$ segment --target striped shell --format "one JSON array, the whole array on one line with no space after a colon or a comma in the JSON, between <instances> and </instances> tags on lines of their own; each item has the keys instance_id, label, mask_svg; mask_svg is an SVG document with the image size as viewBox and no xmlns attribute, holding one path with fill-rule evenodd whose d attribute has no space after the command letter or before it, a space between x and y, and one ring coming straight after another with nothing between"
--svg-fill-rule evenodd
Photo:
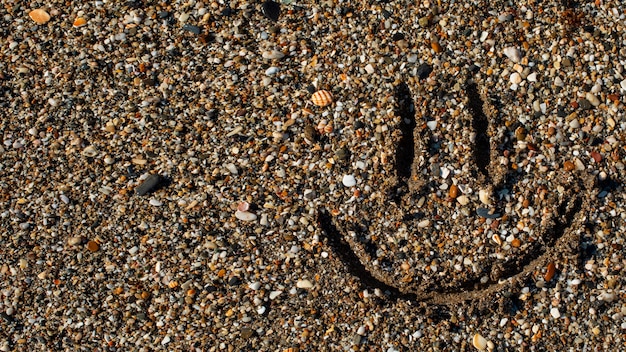
<instances>
[{"instance_id":1,"label":"striped shell","mask_svg":"<svg viewBox=\"0 0 626 352\"><path fill-rule=\"evenodd\" d=\"M312 95L311 100L315 105L322 107L326 106L332 103L333 99L333 97L331 93L325 90L319 90Z\"/></svg>"}]
</instances>

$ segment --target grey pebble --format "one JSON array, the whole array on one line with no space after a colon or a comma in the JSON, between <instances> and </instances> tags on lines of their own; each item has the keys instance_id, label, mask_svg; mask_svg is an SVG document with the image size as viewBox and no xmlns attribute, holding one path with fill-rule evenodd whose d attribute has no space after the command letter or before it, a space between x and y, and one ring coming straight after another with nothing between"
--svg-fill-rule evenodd
<instances>
[{"instance_id":1,"label":"grey pebble","mask_svg":"<svg viewBox=\"0 0 626 352\"><path fill-rule=\"evenodd\" d=\"M477 208L476 211L477 215L484 218L493 219L501 217L501 214L499 213L490 213L490 210L486 208L484 208L480 207L482 208Z\"/></svg>"},{"instance_id":2,"label":"grey pebble","mask_svg":"<svg viewBox=\"0 0 626 352\"><path fill-rule=\"evenodd\" d=\"M156 188L161 181L161 177L158 175L152 174L146 178L142 184L137 187L136 187L135 191L137 195L142 196L150 192L155 188Z\"/></svg>"},{"instance_id":3,"label":"grey pebble","mask_svg":"<svg viewBox=\"0 0 626 352\"><path fill-rule=\"evenodd\" d=\"M186 24L183 27L183 29L197 35L200 34L201 30L201 28L197 26Z\"/></svg>"}]
</instances>

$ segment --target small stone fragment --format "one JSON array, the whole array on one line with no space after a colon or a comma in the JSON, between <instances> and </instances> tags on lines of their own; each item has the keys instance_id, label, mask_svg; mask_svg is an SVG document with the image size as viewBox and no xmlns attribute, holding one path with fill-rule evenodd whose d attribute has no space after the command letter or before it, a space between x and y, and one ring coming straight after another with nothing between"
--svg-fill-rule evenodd
<instances>
[{"instance_id":1,"label":"small stone fragment","mask_svg":"<svg viewBox=\"0 0 626 352\"><path fill-rule=\"evenodd\" d=\"M50 16L45 10L41 9L35 9L30 12L29 15L32 20L39 24L43 24L47 23L50 19L51 18Z\"/></svg>"},{"instance_id":2,"label":"small stone fragment","mask_svg":"<svg viewBox=\"0 0 626 352\"><path fill-rule=\"evenodd\" d=\"M568 160L563 163L563 169L566 171L570 171L574 170L575 166L573 162Z\"/></svg>"},{"instance_id":3,"label":"small stone fragment","mask_svg":"<svg viewBox=\"0 0 626 352\"><path fill-rule=\"evenodd\" d=\"M140 185L135 188L135 191L137 195L142 196L150 192L156 188L159 184L161 182L161 178L160 176L155 174L152 174L146 178Z\"/></svg>"}]
</instances>

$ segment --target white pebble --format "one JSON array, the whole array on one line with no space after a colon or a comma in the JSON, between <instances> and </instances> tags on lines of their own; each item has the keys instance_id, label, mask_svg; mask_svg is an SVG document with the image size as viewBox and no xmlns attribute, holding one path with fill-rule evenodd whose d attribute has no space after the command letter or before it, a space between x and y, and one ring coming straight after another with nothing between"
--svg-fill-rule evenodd
<instances>
[{"instance_id":1,"label":"white pebble","mask_svg":"<svg viewBox=\"0 0 626 352\"><path fill-rule=\"evenodd\" d=\"M599 106L600 104L600 100L593 94L589 92L587 92L585 98L594 106Z\"/></svg>"},{"instance_id":2,"label":"white pebble","mask_svg":"<svg viewBox=\"0 0 626 352\"><path fill-rule=\"evenodd\" d=\"M235 217L240 220L243 221L253 221L257 219L257 215L253 213L251 213L247 211L239 211L239 210L235 212Z\"/></svg>"},{"instance_id":3,"label":"white pebble","mask_svg":"<svg viewBox=\"0 0 626 352\"><path fill-rule=\"evenodd\" d=\"M270 300L273 300L282 294L283 291L278 290L276 291L271 291L269 295Z\"/></svg>"},{"instance_id":4,"label":"white pebble","mask_svg":"<svg viewBox=\"0 0 626 352\"><path fill-rule=\"evenodd\" d=\"M279 72L279 68L277 67L270 67L265 71L265 75L267 76L271 76L274 75Z\"/></svg>"},{"instance_id":5,"label":"white pebble","mask_svg":"<svg viewBox=\"0 0 626 352\"><path fill-rule=\"evenodd\" d=\"M296 287L299 288L305 289L309 289L313 287L313 283L311 281L304 279L306 280L300 280L296 283Z\"/></svg>"},{"instance_id":6,"label":"white pebble","mask_svg":"<svg viewBox=\"0 0 626 352\"><path fill-rule=\"evenodd\" d=\"M433 121L428 121L426 124L428 128L432 131L434 131L435 130L437 126L437 121L435 120L431 120Z\"/></svg>"},{"instance_id":7,"label":"white pebble","mask_svg":"<svg viewBox=\"0 0 626 352\"><path fill-rule=\"evenodd\" d=\"M519 63L521 61L522 57L521 53L517 48L513 47L508 47L503 49L503 53L512 61L515 63Z\"/></svg>"},{"instance_id":8,"label":"white pebble","mask_svg":"<svg viewBox=\"0 0 626 352\"><path fill-rule=\"evenodd\" d=\"M149 204L153 205L154 206L161 206L163 203L160 201L156 199L150 199Z\"/></svg>"},{"instance_id":9,"label":"white pebble","mask_svg":"<svg viewBox=\"0 0 626 352\"><path fill-rule=\"evenodd\" d=\"M261 283L259 282L253 282L248 285L250 289L255 290L255 291L259 289L261 287Z\"/></svg>"},{"instance_id":10,"label":"white pebble","mask_svg":"<svg viewBox=\"0 0 626 352\"><path fill-rule=\"evenodd\" d=\"M534 72L532 73L527 76L527 80L531 82L536 82L537 80L537 74Z\"/></svg>"},{"instance_id":11,"label":"white pebble","mask_svg":"<svg viewBox=\"0 0 626 352\"><path fill-rule=\"evenodd\" d=\"M170 338L169 336L165 336L161 342L161 345L165 345L169 343L170 342Z\"/></svg>"},{"instance_id":12,"label":"white pebble","mask_svg":"<svg viewBox=\"0 0 626 352\"><path fill-rule=\"evenodd\" d=\"M516 84L516 85L520 83L521 83L522 79L520 74L516 72L515 72L511 74L510 79L511 83Z\"/></svg>"},{"instance_id":13,"label":"white pebble","mask_svg":"<svg viewBox=\"0 0 626 352\"><path fill-rule=\"evenodd\" d=\"M553 318L557 319L561 317L561 315L558 308L554 307L555 308L551 308L550 313Z\"/></svg>"},{"instance_id":14,"label":"white pebble","mask_svg":"<svg viewBox=\"0 0 626 352\"><path fill-rule=\"evenodd\" d=\"M352 187L356 185L356 180L353 175L344 175L342 181L343 185L346 187Z\"/></svg>"},{"instance_id":15,"label":"white pebble","mask_svg":"<svg viewBox=\"0 0 626 352\"><path fill-rule=\"evenodd\" d=\"M554 85L558 87L563 87L564 85L564 83L561 78L557 76L554 80Z\"/></svg>"},{"instance_id":16,"label":"white pebble","mask_svg":"<svg viewBox=\"0 0 626 352\"><path fill-rule=\"evenodd\" d=\"M417 228L424 228L430 225L430 221L429 219L425 219L425 220L420 221L417 226L419 227Z\"/></svg>"},{"instance_id":17,"label":"white pebble","mask_svg":"<svg viewBox=\"0 0 626 352\"><path fill-rule=\"evenodd\" d=\"M133 246L133 247L129 249L129 253L132 255L136 254L138 252L138 248L137 246Z\"/></svg>"},{"instance_id":18,"label":"white pebble","mask_svg":"<svg viewBox=\"0 0 626 352\"><path fill-rule=\"evenodd\" d=\"M624 90L626 90L626 78L624 81L623 79L620 83L621 88Z\"/></svg>"},{"instance_id":19,"label":"white pebble","mask_svg":"<svg viewBox=\"0 0 626 352\"><path fill-rule=\"evenodd\" d=\"M373 74L375 71L374 67L370 64L369 64L365 66L365 71L369 74Z\"/></svg>"},{"instance_id":20,"label":"white pebble","mask_svg":"<svg viewBox=\"0 0 626 352\"><path fill-rule=\"evenodd\" d=\"M226 168L231 174L236 175L238 174L238 170L234 164L232 163L228 163L230 164L225 165Z\"/></svg>"}]
</instances>

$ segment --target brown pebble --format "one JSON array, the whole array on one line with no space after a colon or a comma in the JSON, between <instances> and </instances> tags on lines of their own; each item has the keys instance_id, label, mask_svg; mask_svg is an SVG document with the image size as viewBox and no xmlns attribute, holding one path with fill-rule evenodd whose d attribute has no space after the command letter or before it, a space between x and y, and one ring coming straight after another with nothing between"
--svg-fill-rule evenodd
<instances>
[{"instance_id":1,"label":"brown pebble","mask_svg":"<svg viewBox=\"0 0 626 352\"><path fill-rule=\"evenodd\" d=\"M575 167L574 163L568 160L563 163L563 169L566 171L571 171L575 169Z\"/></svg>"},{"instance_id":2,"label":"brown pebble","mask_svg":"<svg viewBox=\"0 0 626 352\"><path fill-rule=\"evenodd\" d=\"M459 189L458 191L458 186L453 184L453 185L450 186L449 193L449 197L455 199L458 197Z\"/></svg>"},{"instance_id":3,"label":"brown pebble","mask_svg":"<svg viewBox=\"0 0 626 352\"><path fill-rule=\"evenodd\" d=\"M438 42L434 41L432 42L431 43L431 47L436 53L440 53L442 51L442 47L441 46Z\"/></svg>"},{"instance_id":4,"label":"brown pebble","mask_svg":"<svg viewBox=\"0 0 626 352\"><path fill-rule=\"evenodd\" d=\"M511 246L515 248L519 248L521 245L521 241L518 239L516 238L512 240L511 245Z\"/></svg>"},{"instance_id":5,"label":"brown pebble","mask_svg":"<svg viewBox=\"0 0 626 352\"><path fill-rule=\"evenodd\" d=\"M593 158L596 163L599 163L602 159L602 155L600 153L593 151L590 153L592 158Z\"/></svg>"},{"instance_id":6,"label":"brown pebble","mask_svg":"<svg viewBox=\"0 0 626 352\"><path fill-rule=\"evenodd\" d=\"M549 282L554 276L556 272L556 268L554 262L550 262L547 266L546 272L544 276L544 280L547 282Z\"/></svg>"},{"instance_id":7,"label":"brown pebble","mask_svg":"<svg viewBox=\"0 0 626 352\"><path fill-rule=\"evenodd\" d=\"M95 241L89 241L87 244L87 249L92 252L95 252L99 250L99 244Z\"/></svg>"}]
</instances>

